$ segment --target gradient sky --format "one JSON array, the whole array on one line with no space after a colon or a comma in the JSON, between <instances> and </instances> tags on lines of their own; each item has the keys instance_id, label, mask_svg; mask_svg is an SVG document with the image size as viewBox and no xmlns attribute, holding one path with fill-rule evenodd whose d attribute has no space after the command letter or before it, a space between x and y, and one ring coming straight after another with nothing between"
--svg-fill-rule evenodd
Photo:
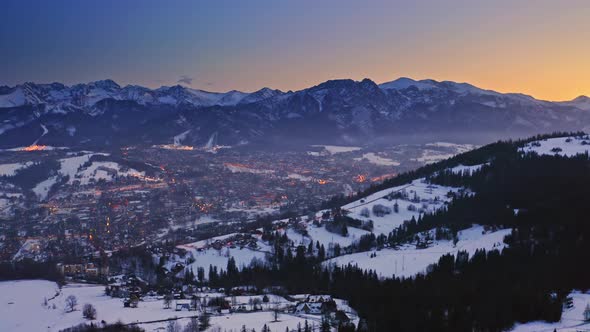
<instances>
[{"instance_id":1,"label":"gradient sky","mask_svg":"<svg viewBox=\"0 0 590 332\"><path fill-rule=\"evenodd\" d=\"M235 90L252 91L265 86L287 90L296 90L333 78L371 79L379 83L392 80L400 76L469 82L480 87L505 92L522 92L546 100L567 100L583 94L590 95L590 1L501 0L487 1L463 0L402 1L316 0L181 1L123 0L3 0L0 4L0 84L13 85L27 81L75 83L111 78L121 84L137 84L153 87L175 84L182 78L193 87L217 91Z\"/></svg>"}]
</instances>

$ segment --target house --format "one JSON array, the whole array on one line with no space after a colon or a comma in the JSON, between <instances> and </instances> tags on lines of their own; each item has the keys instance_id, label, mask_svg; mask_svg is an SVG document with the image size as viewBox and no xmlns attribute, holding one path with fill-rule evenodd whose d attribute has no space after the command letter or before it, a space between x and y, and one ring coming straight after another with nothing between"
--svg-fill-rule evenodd
<instances>
[{"instance_id":1,"label":"house","mask_svg":"<svg viewBox=\"0 0 590 332\"><path fill-rule=\"evenodd\" d=\"M65 276L77 277L90 278L96 278L102 276L106 276L109 270L107 266L100 267L95 264L91 262L84 264L64 264L58 263L56 267L60 273Z\"/></svg>"},{"instance_id":2,"label":"house","mask_svg":"<svg viewBox=\"0 0 590 332\"><path fill-rule=\"evenodd\" d=\"M298 314L306 314L321 315L322 313L322 303L314 303L302 302L304 303L299 303L295 308L295 313Z\"/></svg>"},{"instance_id":3,"label":"house","mask_svg":"<svg viewBox=\"0 0 590 332\"><path fill-rule=\"evenodd\" d=\"M328 295L310 295L306 297L306 302L313 303L321 303L328 302L332 301L332 297Z\"/></svg>"},{"instance_id":4,"label":"house","mask_svg":"<svg viewBox=\"0 0 590 332\"><path fill-rule=\"evenodd\" d=\"M191 300L177 300L175 310L177 311L181 311L185 310L188 311L196 310L196 308Z\"/></svg>"},{"instance_id":5,"label":"house","mask_svg":"<svg viewBox=\"0 0 590 332\"><path fill-rule=\"evenodd\" d=\"M131 294L129 298L125 298L125 299L123 303L126 308L138 308L139 298L136 294Z\"/></svg>"},{"instance_id":6,"label":"house","mask_svg":"<svg viewBox=\"0 0 590 332\"><path fill-rule=\"evenodd\" d=\"M319 315L336 312L337 306L335 302L330 295L309 295L305 300L297 304L295 308L295 314L306 314Z\"/></svg>"}]
</instances>

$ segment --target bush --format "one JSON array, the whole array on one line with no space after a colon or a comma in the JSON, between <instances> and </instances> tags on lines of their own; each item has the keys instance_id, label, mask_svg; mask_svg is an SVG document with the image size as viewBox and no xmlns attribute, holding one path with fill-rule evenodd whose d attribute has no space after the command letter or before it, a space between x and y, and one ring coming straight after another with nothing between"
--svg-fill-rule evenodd
<instances>
[{"instance_id":1,"label":"bush","mask_svg":"<svg viewBox=\"0 0 590 332\"><path fill-rule=\"evenodd\" d=\"M391 213L392 212L391 208L388 207L381 204L375 204L372 209L374 215L378 217L383 217L383 216Z\"/></svg>"},{"instance_id":2,"label":"bush","mask_svg":"<svg viewBox=\"0 0 590 332\"><path fill-rule=\"evenodd\" d=\"M65 301L65 305L66 311L71 312L72 312L75 310L78 303L77 299L74 295L69 295L66 299Z\"/></svg>"},{"instance_id":3,"label":"bush","mask_svg":"<svg viewBox=\"0 0 590 332\"><path fill-rule=\"evenodd\" d=\"M92 304L85 304L82 311L83 317L87 319L92 320L96 319L97 312L95 308Z\"/></svg>"}]
</instances>

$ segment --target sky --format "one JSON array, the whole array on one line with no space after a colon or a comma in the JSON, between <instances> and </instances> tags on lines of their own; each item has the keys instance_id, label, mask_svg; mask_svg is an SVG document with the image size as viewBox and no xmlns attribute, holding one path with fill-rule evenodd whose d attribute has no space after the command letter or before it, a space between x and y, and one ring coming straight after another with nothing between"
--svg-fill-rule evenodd
<instances>
[{"instance_id":1,"label":"sky","mask_svg":"<svg viewBox=\"0 0 590 332\"><path fill-rule=\"evenodd\" d=\"M110 78L122 85L135 84L151 87L179 84L211 91L254 91L264 87L295 91L330 79L349 78L357 80L368 78L380 83L403 77L468 82L477 86L502 92L522 92L544 100L568 100L590 92L590 1L582 0L549 1L543 0L444 0L389 1L327 0L250 0L246 1L210 0L124 0L3 0L0 4L0 85L13 85L29 81L41 83L56 82L72 84Z\"/></svg>"}]
</instances>

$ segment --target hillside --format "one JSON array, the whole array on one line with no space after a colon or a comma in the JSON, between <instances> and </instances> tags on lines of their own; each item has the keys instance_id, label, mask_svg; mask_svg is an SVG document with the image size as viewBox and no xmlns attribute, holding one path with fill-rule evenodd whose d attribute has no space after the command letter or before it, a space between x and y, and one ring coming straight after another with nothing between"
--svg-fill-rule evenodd
<instances>
[{"instance_id":1,"label":"hillside","mask_svg":"<svg viewBox=\"0 0 590 332\"><path fill-rule=\"evenodd\" d=\"M359 195L352 200L308 216L276 221L260 230L259 239L274 247L271 267L278 263L278 270L268 270L262 265L242 266L239 273L227 275L222 269L213 281L221 284L235 282L265 285L264 280L283 280L282 284L292 291L324 291L346 298L372 326L382 329L427 330L435 326L441 330L457 331L476 326L494 331L509 329L517 322L542 321L556 322L561 318L562 303L571 291L588 289L588 270L576 263L587 259L588 247L582 238L590 234L585 218L589 212L584 202L590 182L586 170L590 162L586 148L587 135L574 135L566 137L538 137L524 141L495 143L399 177ZM413 198L420 210L408 211ZM583 317L567 316L581 325ZM571 326L536 323L530 326ZM324 267L319 272L313 267L316 263ZM519 331L530 327L518 325ZM198 256L193 266L199 266Z\"/></svg>"}]
</instances>

